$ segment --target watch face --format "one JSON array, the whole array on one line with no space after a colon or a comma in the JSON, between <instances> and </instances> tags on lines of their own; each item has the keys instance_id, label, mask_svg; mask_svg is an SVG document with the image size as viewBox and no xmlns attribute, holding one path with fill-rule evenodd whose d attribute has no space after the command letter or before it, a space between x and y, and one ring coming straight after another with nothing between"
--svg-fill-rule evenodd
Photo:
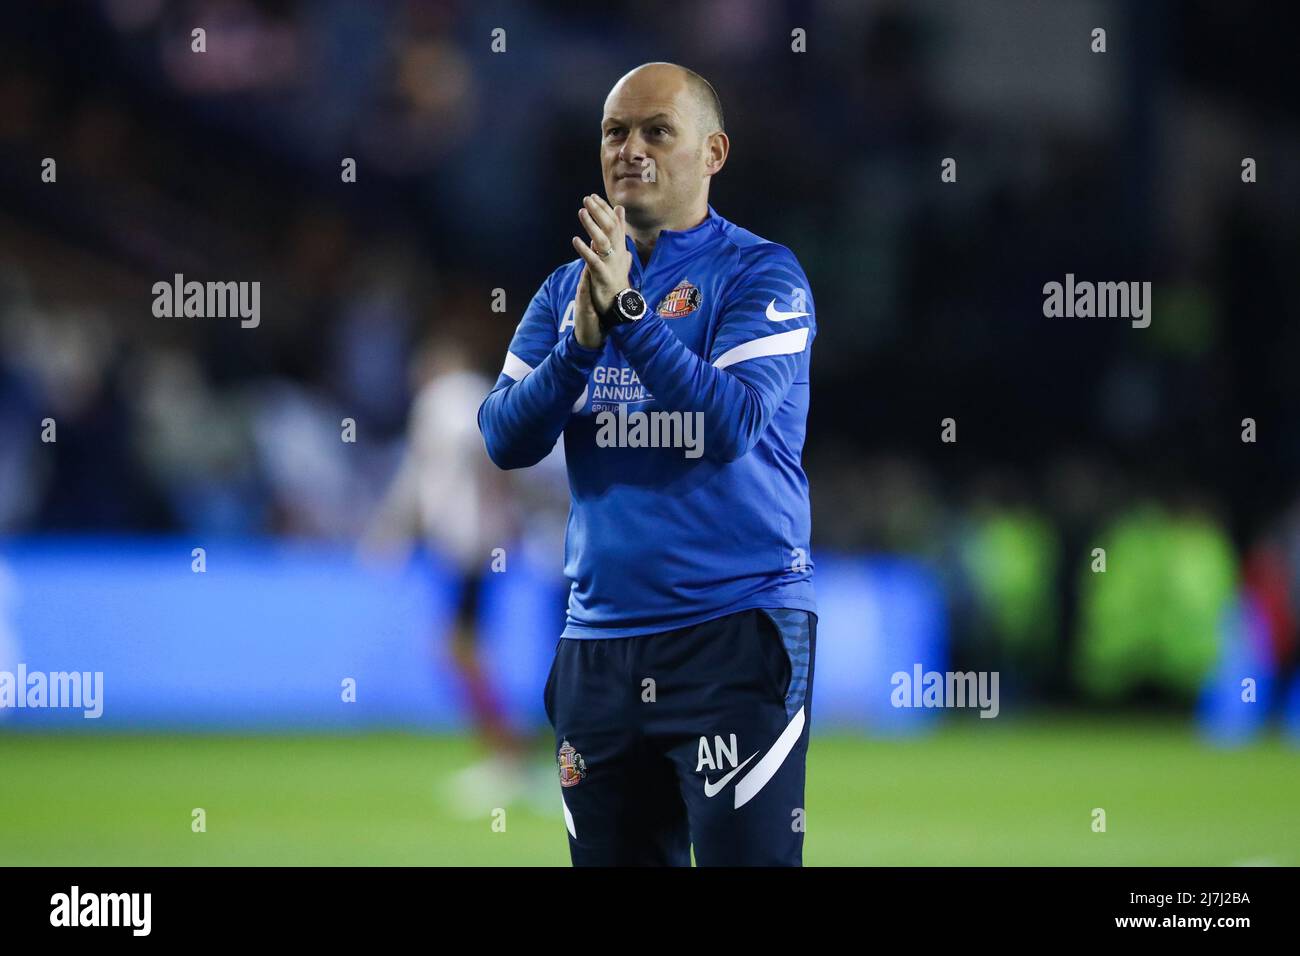
<instances>
[{"instance_id":1,"label":"watch face","mask_svg":"<svg viewBox=\"0 0 1300 956\"><path fill-rule=\"evenodd\" d=\"M619 295L617 301L618 309L627 320L632 321L639 319L646 313L646 303L643 297L635 290L630 289L623 292Z\"/></svg>"}]
</instances>

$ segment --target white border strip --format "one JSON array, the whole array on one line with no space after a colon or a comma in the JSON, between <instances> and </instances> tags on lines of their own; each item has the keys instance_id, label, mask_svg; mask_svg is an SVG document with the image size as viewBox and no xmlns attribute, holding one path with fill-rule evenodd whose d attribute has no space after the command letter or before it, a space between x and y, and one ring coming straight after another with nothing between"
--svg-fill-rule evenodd
<instances>
[{"instance_id":1,"label":"white border strip","mask_svg":"<svg viewBox=\"0 0 1300 956\"><path fill-rule=\"evenodd\" d=\"M565 822L568 832L573 839L577 840L574 819L562 794L561 796Z\"/></svg>"}]
</instances>

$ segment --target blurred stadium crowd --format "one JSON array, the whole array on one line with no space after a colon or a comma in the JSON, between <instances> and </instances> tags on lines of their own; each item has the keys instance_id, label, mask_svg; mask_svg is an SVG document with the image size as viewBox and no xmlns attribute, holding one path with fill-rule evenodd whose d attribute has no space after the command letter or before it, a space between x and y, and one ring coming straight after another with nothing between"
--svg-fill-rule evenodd
<instances>
[{"instance_id":1,"label":"blurred stadium crowd","mask_svg":"<svg viewBox=\"0 0 1300 956\"><path fill-rule=\"evenodd\" d=\"M1300 574L1299 300L1285 284L1298 247L1297 119L1283 79L1291 44L1245 4L739 2L573 4L206 0L66 0L11 9L0 42L0 526L5 535L136 531L357 540L401 461L423 345L455 339L490 380L526 303L548 271L570 258L578 197L598 187L597 129L604 92L635 63L668 58L699 69L721 92L734 152L710 199L722 215L796 250L814 285L820 318L806 464L813 487L815 549L908 554L933 563L948 585L957 663L990 653L1044 697L1191 696L1217 659L1225 610L1244 597L1263 625L1252 630L1278 668L1294 667ZM1043 318L1041 285L1065 276L1154 282L1154 323L1142 331L1116 320ZM262 321L154 318L150 288L173 277L262 282ZM1088 51L1092 27L1108 28L1109 52ZM940 159L958 158L958 183L940 182ZM1242 156L1258 160L1259 183L1241 183ZM57 159L57 184L40 182L42 158ZM342 158L357 159L358 182L340 182ZM957 419L958 442L940 442L942 418ZM807 30L807 53L790 53L792 28ZM356 445L339 441L342 418L356 419ZM190 52L193 27L206 29L206 54ZM1242 443L1242 418L1256 419L1259 441ZM57 443L39 440L44 417L57 421ZM506 290L507 312L491 311L493 289ZM1107 574L1094 573L1094 548L1106 548ZM491 51L494 28L506 29L506 52Z\"/></svg>"}]
</instances>

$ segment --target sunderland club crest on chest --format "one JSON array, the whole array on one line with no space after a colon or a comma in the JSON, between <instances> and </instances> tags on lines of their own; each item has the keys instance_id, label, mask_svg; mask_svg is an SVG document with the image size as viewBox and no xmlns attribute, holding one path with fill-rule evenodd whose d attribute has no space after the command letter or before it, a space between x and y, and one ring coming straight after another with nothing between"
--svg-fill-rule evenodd
<instances>
[{"instance_id":1,"label":"sunderland club crest on chest","mask_svg":"<svg viewBox=\"0 0 1300 956\"><path fill-rule=\"evenodd\" d=\"M557 761L559 768L559 776L562 787L570 787L575 786L585 777L587 772L585 762L581 754L576 751L565 738L557 754Z\"/></svg>"},{"instance_id":2,"label":"sunderland club crest on chest","mask_svg":"<svg viewBox=\"0 0 1300 956\"><path fill-rule=\"evenodd\" d=\"M701 301L701 291L688 280L684 279L662 300L656 310L659 315L665 319L676 319L690 314L699 308Z\"/></svg>"}]
</instances>

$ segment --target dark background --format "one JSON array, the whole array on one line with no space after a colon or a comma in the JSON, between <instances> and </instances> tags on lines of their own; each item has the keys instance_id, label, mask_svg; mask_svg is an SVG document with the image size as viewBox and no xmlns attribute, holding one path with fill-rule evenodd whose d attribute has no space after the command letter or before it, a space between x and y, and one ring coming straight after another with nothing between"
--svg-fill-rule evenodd
<instances>
[{"instance_id":1,"label":"dark background","mask_svg":"<svg viewBox=\"0 0 1300 956\"><path fill-rule=\"evenodd\" d=\"M478 3L105 0L11 4L0 41L0 530L17 536L58 532L205 532L354 540L393 470L412 393L408 364L417 345L441 334L463 338L493 376L519 315L546 274L570 257L578 196L599 188L598 125L605 92L632 65L662 58L684 63L712 80L723 99L733 153L710 198L721 215L795 250L813 285L819 320L806 460L814 495L814 549L912 555L934 562L944 575L959 637L1008 608L1023 630L1060 652L1074 638L1089 552L1125 517L1154 506L1172 522L1189 521L1232 555L1234 580L1260 579L1279 664L1291 659L1298 556L1295 489L1300 460L1297 298L1287 289L1300 247L1293 35L1266 4L1184 3ZM242 330L236 320L154 318L150 287L179 271L188 278L262 281L262 326ZM1152 281L1155 317L1146 330L1121 319L1044 318L1042 285L1070 273L1087 280ZM1001 520L1034 585L981 583L971 542ZM301 435L333 430L342 415L357 419L363 455ZM40 443L38 422L48 414L60 422L57 446ZM208 53L189 52L192 25L206 26ZM958 183L940 182L942 158L958 159ZM341 158L357 159L358 183L340 182ZM57 185L38 178L45 156L58 159ZM1067 657L1056 652L1045 687L1063 679ZM958 442L939 441L944 417L958 420ZM1244 156L1258 160L1258 183L1241 182ZM791 53L791 29L807 30L807 53ZM1107 29L1107 52L1089 50L1095 26ZM1242 418L1257 421L1258 442L1241 442ZM493 28L507 29L507 52L491 52ZM506 313L489 308L495 288L507 291Z\"/></svg>"}]
</instances>

